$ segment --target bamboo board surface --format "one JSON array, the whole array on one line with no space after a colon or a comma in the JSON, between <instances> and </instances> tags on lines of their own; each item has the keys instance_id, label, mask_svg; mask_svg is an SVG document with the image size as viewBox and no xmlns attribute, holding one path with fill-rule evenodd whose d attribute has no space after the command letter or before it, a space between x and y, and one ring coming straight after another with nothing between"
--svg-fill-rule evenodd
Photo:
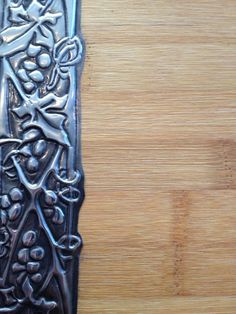
<instances>
[{"instance_id":1,"label":"bamboo board surface","mask_svg":"<svg viewBox=\"0 0 236 314\"><path fill-rule=\"evenodd\" d=\"M126 0L84 0L82 4L82 30L87 42L87 54L82 83L82 118L83 160L86 177L86 199L80 215L80 229L85 243L81 259L79 314L127 313L184 314L236 314L236 4L235 0Z\"/></svg>"}]
</instances>

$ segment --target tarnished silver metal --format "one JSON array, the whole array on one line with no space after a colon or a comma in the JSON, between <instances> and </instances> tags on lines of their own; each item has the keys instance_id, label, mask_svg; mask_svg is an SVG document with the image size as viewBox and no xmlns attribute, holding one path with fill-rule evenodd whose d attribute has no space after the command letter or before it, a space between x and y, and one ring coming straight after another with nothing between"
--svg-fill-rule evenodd
<instances>
[{"instance_id":1,"label":"tarnished silver metal","mask_svg":"<svg viewBox=\"0 0 236 314\"><path fill-rule=\"evenodd\" d=\"M80 156L79 91L79 84L83 61L83 45L80 32L80 4L78 0L0 0L0 119L0 255L0 313L18 313L25 314L34 313L75 314L77 306L77 292L79 257L82 241L77 229L78 212L83 200L83 175Z\"/></svg>"}]
</instances>

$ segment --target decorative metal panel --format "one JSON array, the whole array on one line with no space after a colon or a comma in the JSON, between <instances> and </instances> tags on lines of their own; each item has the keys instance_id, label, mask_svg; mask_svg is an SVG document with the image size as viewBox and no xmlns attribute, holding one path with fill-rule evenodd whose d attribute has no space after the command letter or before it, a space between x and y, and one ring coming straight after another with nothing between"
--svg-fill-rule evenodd
<instances>
[{"instance_id":1,"label":"decorative metal panel","mask_svg":"<svg viewBox=\"0 0 236 314\"><path fill-rule=\"evenodd\" d=\"M79 86L83 57L83 44L80 37L79 0L1 0L0 15L1 19L0 50L0 157L1 164L0 176L0 313L46 313L65 314L76 313L79 258L82 241L77 229L78 214L83 198L83 177L80 157Z\"/></svg>"}]
</instances>

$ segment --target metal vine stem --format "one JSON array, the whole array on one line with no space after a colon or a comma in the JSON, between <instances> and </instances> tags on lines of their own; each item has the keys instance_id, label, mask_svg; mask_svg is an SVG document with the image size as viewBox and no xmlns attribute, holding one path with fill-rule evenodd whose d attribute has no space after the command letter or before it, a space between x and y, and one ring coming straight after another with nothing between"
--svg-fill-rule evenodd
<instances>
[{"instance_id":1,"label":"metal vine stem","mask_svg":"<svg viewBox=\"0 0 236 314\"><path fill-rule=\"evenodd\" d=\"M75 314L77 309L77 289L78 277L73 275L78 272L79 256L82 245L82 241L77 229L78 212L83 200L83 174L79 152L80 148L78 106L78 84L83 62L83 46L79 26L79 6L77 0L1 0L0 18L1 24L0 41L0 78L1 82L0 93L0 189L0 313L36 313Z\"/></svg>"}]
</instances>

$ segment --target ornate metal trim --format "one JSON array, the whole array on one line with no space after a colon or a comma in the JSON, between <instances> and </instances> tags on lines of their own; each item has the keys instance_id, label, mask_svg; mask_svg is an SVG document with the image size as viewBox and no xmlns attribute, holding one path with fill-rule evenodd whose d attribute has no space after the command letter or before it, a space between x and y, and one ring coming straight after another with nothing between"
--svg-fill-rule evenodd
<instances>
[{"instance_id":1,"label":"ornate metal trim","mask_svg":"<svg viewBox=\"0 0 236 314\"><path fill-rule=\"evenodd\" d=\"M82 245L82 241L77 229L78 213L84 197L83 186L83 174L80 157L79 90L79 83L83 62L83 43L81 39L79 20L80 9L78 0L0 0L0 21L1 25L0 40L0 175L0 313L19 313L24 314L35 313L76 314L79 256Z\"/></svg>"}]
</instances>

